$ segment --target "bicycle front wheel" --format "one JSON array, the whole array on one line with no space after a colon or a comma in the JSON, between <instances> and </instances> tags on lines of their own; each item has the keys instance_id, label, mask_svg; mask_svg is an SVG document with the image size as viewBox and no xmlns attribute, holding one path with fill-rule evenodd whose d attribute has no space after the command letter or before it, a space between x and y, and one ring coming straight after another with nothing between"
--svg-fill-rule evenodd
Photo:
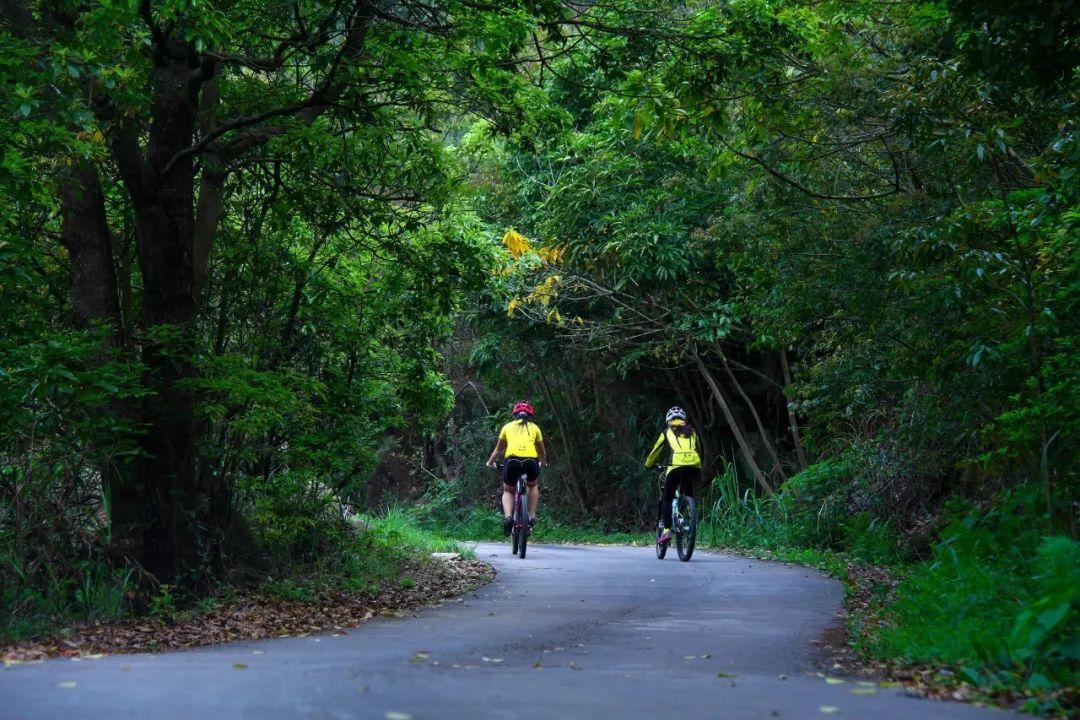
<instances>
[{"instance_id":1,"label":"bicycle front wheel","mask_svg":"<svg viewBox=\"0 0 1080 720\"><path fill-rule=\"evenodd\" d=\"M658 518L655 539L655 550L657 559L663 560L666 554L668 548L669 542L660 543L659 538L663 529L663 525L662 520Z\"/></svg>"},{"instance_id":2,"label":"bicycle front wheel","mask_svg":"<svg viewBox=\"0 0 1080 720\"><path fill-rule=\"evenodd\" d=\"M693 497L680 496L678 508L680 520L675 529L676 542L679 559L684 562L689 561L693 553L696 541L696 504Z\"/></svg>"}]
</instances>

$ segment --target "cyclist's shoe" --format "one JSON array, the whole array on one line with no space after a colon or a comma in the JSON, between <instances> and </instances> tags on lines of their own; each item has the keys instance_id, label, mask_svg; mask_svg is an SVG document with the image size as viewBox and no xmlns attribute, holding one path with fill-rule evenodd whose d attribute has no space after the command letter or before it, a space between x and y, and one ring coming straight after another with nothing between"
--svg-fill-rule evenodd
<instances>
[{"instance_id":1,"label":"cyclist's shoe","mask_svg":"<svg viewBox=\"0 0 1080 720\"><path fill-rule=\"evenodd\" d=\"M531 517L528 523L528 526L530 530L534 527L537 521L537 517Z\"/></svg>"},{"instance_id":2,"label":"cyclist's shoe","mask_svg":"<svg viewBox=\"0 0 1080 720\"><path fill-rule=\"evenodd\" d=\"M509 536L513 527L514 521L512 516L508 516L504 518L503 525L503 535Z\"/></svg>"},{"instance_id":3,"label":"cyclist's shoe","mask_svg":"<svg viewBox=\"0 0 1080 720\"><path fill-rule=\"evenodd\" d=\"M657 540L658 544L663 544L669 542L672 538L672 530L665 528L660 535Z\"/></svg>"}]
</instances>

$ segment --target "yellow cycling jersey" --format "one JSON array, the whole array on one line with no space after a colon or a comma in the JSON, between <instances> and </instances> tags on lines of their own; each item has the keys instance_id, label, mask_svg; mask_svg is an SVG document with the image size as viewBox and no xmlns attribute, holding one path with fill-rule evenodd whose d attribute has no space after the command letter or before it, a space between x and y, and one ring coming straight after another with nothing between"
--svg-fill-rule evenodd
<instances>
[{"instance_id":1,"label":"yellow cycling jersey","mask_svg":"<svg viewBox=\"0 0 1080 720\"><path fill-rule=\"evenodd\" d=\"M668 467L701 467L701 460L697 448L697 436L695 432L687 436L681 436L668 427L658 438L644 463L647 468L656 465L666 446L672 452Z\"/></svg>"},{"instance_id":2,"label":"yellow cycling jersey","mask_svg":"<svg viewBox=\"0 0 1080 720\"><path fill-rule=\"evenodd\" d=\"M500 431L499 440L506 442L506 449L504 453L505 457L530 458L538 458L536 443L544 441L540 428L536 424L526 421L515 420L505 424Z\"/></svg>"}]
</instances>

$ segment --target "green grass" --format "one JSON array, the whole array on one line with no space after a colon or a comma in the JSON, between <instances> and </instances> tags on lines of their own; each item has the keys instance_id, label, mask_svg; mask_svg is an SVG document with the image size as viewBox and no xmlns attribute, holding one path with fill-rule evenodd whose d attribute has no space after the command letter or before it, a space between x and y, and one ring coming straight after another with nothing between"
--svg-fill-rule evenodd
<instances>
[{"instance_id":1,"label":"green grass","mask_svg":"<svg viewBox=\"0 0 1080 720\"><path fill-rule=\"evenodd\" d=\"M375 540L378 546L389 549L395 547L415 552L429 554L435 552L457 552L466 557L475 557L474 551L458 540L470 540L475 538L460 536L448 532L444 529L436 530L422 526L415 511L402 506L393 506L380 515L363 515L357 516L362 528L361 535L366 535Z\"/></svg>"},{"instance_id":2,"label":"green grass","mask_svg":"<svg viewBox=\"0 0 1080 720\"><path fill-rule=\"evenodd\" d=\"M348 533L338 543L335 556L317 564L309 574L294 574L285 579L291 584L280 590L296 596L304 592L313 595L319 590L343 589L352 592L377 592L385 583L397 580L405 586L415 585L415 581L401 576L401 568L407 561L428 558L433 552L456 552L465 557L476 557L473 549L458 541L449 539L446 534L422 527L411 509L396 505L377 515L369 514L357 516L352 520L355 533Z\"/></svg>"},{"instance_id":3,"label":"green grass","mask_svg":"<svg viewBox=\"0 0 1080 720\"><path fill-rule=\"evenodd\" d=\"M572 524L541 517L530 537L531 541L541 543L619 544L644 545L652 542L646 533L636 533L611 531L599 524L589 525ZM502 517L497 513L474 507L451 518L443 517L436 521L429 518L424 528L438 528L431 531L442 537L451 537L464 541L486 541L501 542L506 539L502 531Z\"/></svg>"},{"instance_id":4,"label":"green grass","mask_svg":"<svg viewBox=\"0 0 1080 720\"><path fill-rule=\"evenodd\" d=\"M131 609L128 602L129 591L133 588L132 571L126 568L112 568L101 558L86 558L73 563L63 573L52 566L46 566L44 586L28 581L22 567L22 559L0 549L0 563L8 574L6 578L0 578L0 608L4 611L0 626L0 642L12 642L46 632L52 628L74 620L116 619L131 616Z\"/></svg>"}]
</instances>

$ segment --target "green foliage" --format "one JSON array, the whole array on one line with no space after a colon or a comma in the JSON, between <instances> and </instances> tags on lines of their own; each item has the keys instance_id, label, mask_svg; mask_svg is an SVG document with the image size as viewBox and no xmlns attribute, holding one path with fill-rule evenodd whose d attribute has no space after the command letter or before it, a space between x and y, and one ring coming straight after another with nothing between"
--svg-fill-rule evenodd
<instances>
[{"instance_id":1,"label":"green foliage","mask_svg":"<svg viewBox=\"0 0 1080 720\"><path fill-rule=\"evenodd\" d=\"M164 583L159 586L157 591L151 599L148 608L148 612L151 616L163 618L169 620L179 611L178 600L175 592L177 588L169 584Z\"/></svg>"},{"instance_id":2,"label":"green foliage","mask_svg":"<svg viewBox=\"0 0 1080 720\"><path fill-rule=\"evenodd\" d=\"M848 494L852 484L852 471L846 464L838 460L827 460L811 465L790 479L781 489L781 501L788 512L788 521L797 544L830 548L839 547L858 533L851 532L848 522L855 519L848 515Z\"/></svg>"},{"instance_id":3,"label":"green foliage","mask_svg":"<svg viewBox=\"0 0 1080 720\"><path fill-rule=\"evenodd\" d=\"M386 435L421 437L445 419L454 391L439 371L438 345L451 331L465 291L484 283L492 257L484 225L460 202L462 164L447 149L441 130L455 127L457 107L480 109L504 127L524 130L560 115L507 64L539 17L521 7L512 12L455 6L418 25L395 17L401 6L373 18L355 3L333 6L302 1L287 14L256 4L158 2L142 11L130 4L15 3L0 21L0 566L3 610L16 619L33 614L53 575L63 579L46 614L93 614L85 581L147 565L147 545L157 548L169 540L115 536L133 514L136 534L183 517L178 530L196 535L173 548L198 566L164 579L184 605L188 591L217 592L214 576L248 577L248 565L301 574L312 569L322 552L344 542L340 504L364 498L367 480L391 448ZM175 485L150 500L144 492L177 469L160 467L153 482L130 482L162 447L151 438L163 419L182 423L193 412L192 439L171 432L168 443L190 460L198 479L177 471ZM148 180L167 176L176 193L156 205L173 207L177 220L164 232L147 228L141 202L164 185ZM165 150L164 127L182 123L184 98L194 100L188 133ZM153 293L165 277L180 311L161 314ZM185 91L162 87L159 81L177 61L191 84ZM154 595L154 579L138 573L132 593L144 608ZM205 248L191 230L218 206ZM164 244L185 250L153 276ZM195 246L208 251L205 268L186 266ZM364 45L346 53L344 37Z\"/></svg>"},{"instance_id":4,"label":"green foliage","mask_svg":"<svg viewBox=\"0 0 1080 720\"><path fill-rule=\"evenodd\" d=\"M309 589L289 577L279 581L269 581L262 586L262 590L268 594L285 600L297 602L312 602L314 597Z\"/></svg>"},{"instance_id":5,"label":"green foliage","mask_svg":"<svg viewBox=\"0 0 1080 720\"><path fill-rule=\"evenodd\" d=\"M893 525L867 512L849 513L850 468L838 461L825 461L811 466L789 480L779 494L763 497L746 488L740 478L736 464L727 463L724 473L711 482L717 498L702 518L702 535L713 546L780 553L785 557L805 551L827 557L829 553L841 553L844 557L868 563L896 563L903 554Z\"/></svg>"},{"instance_id":6,"label":"green foliage","mask_svg":"<svg viewBox=\"0 0 1080 720\"><path fill-rule=\"evenodd\" d=\"M980 686L1024 690L1041 693L1076 685L1080 674L1080 656L1076 643L1080 628L1080 543L1066 537L1046 535L1050 523L1036 511L1042 501L1037 487L1026 487L1008 492L989 509L954 510L955 520L944 530L930 560L913 568L897 590L897 600L887 611L888 624L872 641L873 652L920 661L933 661L962 666L967 677Z\"/></svg>"},{"instance_id":7,"label":"green foliage","mask_svg":"<svg viewBox=\"0 0 1080 720\"><path fill-rule=\"evenodd\" d=\"M250 484L242 489L244 496L251 499L253 528L260 543L269 552L276 567L286 572L331 561L334 551L344 542L348 531L340 501L329 489L306 474L283 474L270 483L263 483L253 478Z\"/></svg>"},{"instance_id":8,"label":"green foliage","mask_svg":"<svg viewBox=\"0 0 1080 720\"><path fill-rule=\"evenodd\" d=\"M122 471L138 453L138 426L129 419L109 412L116 402L146 397L139 365L102 354L99 331L25 330L28 318L5 314L0 322L0 334L7 329L7 341L0 344L0 415L0 606L5 612L0 637L23 635L71 617L114 618L131 613L138 577L130 567L107 557L100 543L108 537L108 494L103 487L101 474Z\"/></svg>"}]
</instances>

